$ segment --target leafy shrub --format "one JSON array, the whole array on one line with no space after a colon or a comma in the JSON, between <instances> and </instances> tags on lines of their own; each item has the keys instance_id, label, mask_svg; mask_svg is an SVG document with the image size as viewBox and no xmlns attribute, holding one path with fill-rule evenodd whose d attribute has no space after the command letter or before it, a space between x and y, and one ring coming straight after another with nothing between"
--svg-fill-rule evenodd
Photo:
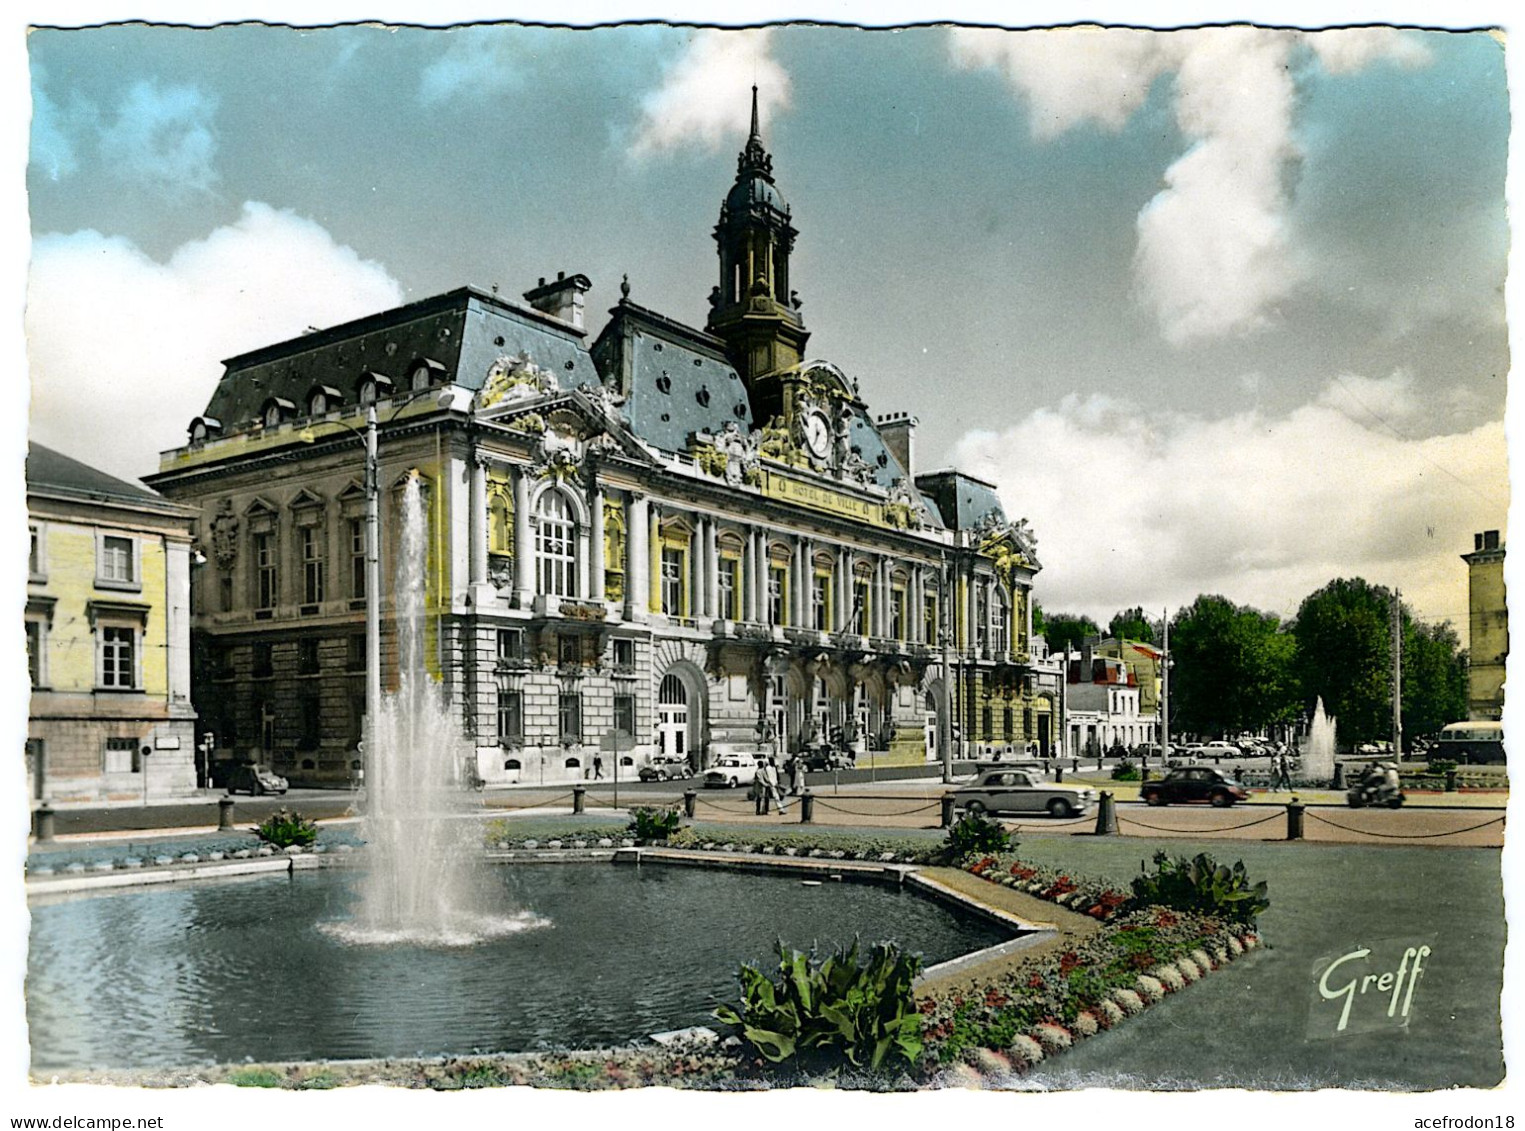
<instances>
[{"instance_id":1,"label":"leafy shrub","mask_svg":"<svg viewBox=\"0 0 1525 1131\"><path fill-rule=\"evenodd\" d=\"M280 1088L283 1084L283 1077L272 1069L261 1067L238 1068L227 1075L226 1082L235 1086L267 1088Z\"/></svg>"},{"instance_id":2,"label":"leafy shrub","mask_svg":"<svg viewBox=\"0 0 1525 1131\"><path fill-rule=\"evenodd\" d=\"M949 828L943 846L943 854L946 859L957 860L975 854L994 854L1009 850L1012 846L1010 836L999 822L979 814L966 814Z\"/></svg>"},{"instance_id":3,"label":"leafy shrub","mask_svg":"<svg viewBox=\"0 0 1525 1131\"><path fill-rule=\"evenodd\" d=\"M650 841L664 841L681 826L681 814L678 808L635 807L631 811L631 820L625 832L639 840Z\"/></svg>"},{"instance_id":4,"label":"leafy shrub","mask_svg":"<svg viewBox=\"0 0 1525 1131\"><path fill-rule=\"evenodd\" d=\"M283 808L268 817L251 831L261 840L278 848L311 845L317 838L317 830L314 823L296 812Z\"/></svg>"},{"instance_id":5,"label":"leafy shrub","mask_svg":"<svg viewBox=\"0 0 1525 1131\"><path fill-rule=\"evenodd\" d=\"M1232 868L1218 864L1210 855L1202 853L1190 859L1183 857L1171 858L1163 851L1157 851L1153 857L1156 870L1153 875L1146 872L1132 881L1132 889L1138 902L1179 910L1216 914L1236 923L1249 924L1269 905L1266 882L1251 883L1242 861L1237 861Z\"/></svg>"},{"instance_id":6,"label":"leafy shrub","mask_svg":"<svg viewBox=\"0 0 1525 1131\"><path fill-rule=\"evenodd\" d=\"M1437 758L1429 761L1426 768L1426 773L1442 775L1457 769L1458 763L1453 759Z\"/></svg>"},{"instance_id":7,"label":"leafy shrub","mask_svg":"<svg viewBox=\"0 0 1525 1131\"><path fill-rule=\"evenodd\" d=\"M1111 779L1118 781L1135 781L1139 779L1138 767L1130 760L1124 759L1115 766L1111 773Z\"/></svg>"},{"instance_id":8,"label":"leafy shrub","mask_svg":"<svg viewBox=\"0 0 1525 1131\"><path fill-rule=\"evenodd\" d=\"M776 982L750 963L737 971L743 997L739 1008L723 1004L714 1013L719 1020L738 1029L740 1037L770 1063L791 1062L806 1070L840 1067L843 1059L859 1069L879 1070L892 1055L914 1064L922 1050L921 1021L911 987L921 968L920 956L903 952L893 943L875 943L865 961L860 961L858 941L821 961L778 944L780 963Z\"/></svg>"},{"instance_id":9,"label":"leafy shrub","mask_svg":"<svg viewBox=\"0 0 1525 1131\"><path fill-rule=\"evenodd\" d=\"M795 833L751 832L729 829L723 831L687 826L668 837L668 846L698 848L707 843L734 845L739 848L764 847L777 851L792 847L800 854L812 849L820 852L843 851L844 858L877 861L887 853L905 862L928 863L942 858L942 849L939 843L892 835L865 835L813 830Z\"/></svg>"}]
</instances>

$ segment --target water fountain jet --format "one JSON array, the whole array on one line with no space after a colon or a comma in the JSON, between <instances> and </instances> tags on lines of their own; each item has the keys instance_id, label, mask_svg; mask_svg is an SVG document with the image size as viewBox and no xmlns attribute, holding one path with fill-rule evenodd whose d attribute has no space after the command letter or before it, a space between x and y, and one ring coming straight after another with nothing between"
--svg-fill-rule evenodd
<instances>
[{"instance_id":1,"label":"water fountain jet","mask_svg":"<svg viewBox=\"0 0 1525 1131\"><path fill-rule=\"evenodd\" d=\"M1322 699L1318 697L1315 710L1308 734L1303 745L1300 777L1309 784L1326 785L1332 781L1334 769L1336 722L1334 718L1326 715Z\"/></svg>"}]
</instances>

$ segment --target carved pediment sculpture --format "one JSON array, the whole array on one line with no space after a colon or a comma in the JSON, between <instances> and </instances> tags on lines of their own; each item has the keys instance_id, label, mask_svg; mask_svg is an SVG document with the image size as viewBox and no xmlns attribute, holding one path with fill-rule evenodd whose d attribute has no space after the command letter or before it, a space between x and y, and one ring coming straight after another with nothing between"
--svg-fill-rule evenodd
<instances>
[{"instance_id":1,"label":"carved pediment sculpture","mask_svg":"<svg viewBox=\"0 0 1525 1131\"><path fill-rule=\"evenodd\" d=\"M488 368L484 385L477 395L476 407L480 411L499 405L534 399L561 390L556 374L533 363L526 354L499 356Z\"/></svg>"},{"instance_id":2,"label":"carved pediment sculpture","mask_svg":"<svg viewBox=\"0 0 1525 1131\"><path fill-rule=\"evenodd\" d=\"M213 552L219 569L230 570L237 564L239 521L233 512L232 499L223 499L219 505L219 511L210 524Z\"/></svg>"},{"instance_id":3,"label":"carved pediment sculpture","mask_svg":"<svg viewBox=\"0 0 1525 1131\"><path fill-rule=\"evenodd\" d=\"M582 440L553 427L547 427L539 435L534 447L532 466L535 474L540 478L553 477L563 481L580 475L587 447Z\"/></svg>"},{"instance_id":4,"label":"carved pediment sculpture","mask_svg":"<svg viewBox=\"0 0 1525 1131\"><path fill-rule=\"evenodd\" d=\"M695 438L700 446L695 454L706 471L721 476L729 485L736 486L753 481L760 473L760 455L763 437L757 433L742 433L736 421L728 421L720 433L698 433Z\"/></svg>"}]
</instances>

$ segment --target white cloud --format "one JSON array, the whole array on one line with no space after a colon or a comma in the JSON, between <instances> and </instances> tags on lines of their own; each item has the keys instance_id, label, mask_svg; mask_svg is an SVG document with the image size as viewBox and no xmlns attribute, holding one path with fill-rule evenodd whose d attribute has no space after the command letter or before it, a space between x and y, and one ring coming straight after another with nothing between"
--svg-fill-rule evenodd
<instances>
[{"instance_id":1,"label":"white cloud","mask_svg":"<svg viewBox=\"0 0 1525 1131\"><path fill-rule=\"evenodd\" d=\"M1428 48L1411 36L1385 28L1309 33L1233 27L1162 33L1122 29L1013 32L961 29L950 32L950 56L962 68L994 67L1027 102L1033 136L1046 140L1086 122L1118 132L1146 99L1154 80L1173 73L1174 113L1189 147L1164 173L1165 186L1140 212L1134 270L1136 298L1155 316L1165 340L1178 344L1254 331L1274 318L1276 306L1305 279L1308 269L1290 226L1290 178L1301 155L1293 135L1297 93L1292 65L1294 48L1305 43L1330 73L1350 73L1382 58L1413 67L1428 61Z\"/></svg>"},{"instance_id":2,"label":"white cloud","mask_svg":"<svg viewBox=\"0 0 1525 1131\"><path fill-rule=\"evenodd\" d=\"M217 101L190 85L161 86L153 81L139 81L129 89L113 120L99 131L99 156L111 173L123 179L137 181L171 194L210 190L218 178L214 163L218 143L212 127Z\"/></svg>"},{"instance_id":3,"label":"white cloud","mask_svg":"<svg viewBox=\"0 0 1525 1131\"><path fill-rule=\"evenodd\" d=\"M465 28L447 31L447 45L443 55L424 69L420 76L419 97L423 105L434 106L460 96L481 96L499 93L518 82L520 62L511 53L512 37L501 28Z\"/></svg>"},{"instance_id":4,"label":"white cloud","mask_svg":"<svg viewBox=\"0 0 1525 1131\"><path fill-rule=\"evenodd\" d=\"M251 201L236 222L178 248L165 263L156 262L127 240L90 231L44 235L34 243L25 320L32 387L32 438L129 480L157 470L159 451L183 444L187 423L204 410L228 356L298 335L310 325L327 326L398 304L402 289L380 264L362 259L313 221Z\"/></svg>"},{"instance_id":5,"label":"white cloud","mask_svg":"<svg viewBox=\"0 0 1525 1131\"><path fill-rule=\"evenodd\" d=\"M1335 577L1356 575L1404 590L1405 598L1424 615L1451 616L1464 635L1468 581L1457 555L1470 549L1473 531L1502 527L1508 501L1504 428L1499 420L1459 434L1407 440L1361 412L1347 412L1352 389L1384 412L1400 411L1410 395L1409 378L1399 375L1376 382L1345 375L1314 402L1281 417L1251 411L1216 420L1162 413L1113 400L1070 397L1057 408L1039 410L1001 433L968 433L954 449L955 464L999 484L1009 517L1029 517L1040 540L1039 601L1048 609L1089 613L1101 622L1122 607L1176 608L1202 593L1217 593L1286 617L1294 614L1302 598Z\"/></svg>"},{"instance_id":6,"label":"white cloud","mask_svg":"<svg viewBox=\"0 0 1525 1131\"><path fill-rule=\"evenodd\" d=\"M667 71L662 85L643 99L643 115L628 151L632 157L641 158L691 145L711 152L728 142L745 140L750 120L751 86L758 86L759 116L764 125L790 103L790 77L781 64L769 54L773 31L765 29L733 30L694 30L688 49Z\"/></svg>"},{"instance_id":7,"label":"white cloud","mask_svg":"<svg viewBox=\"0 0 1525 1131\"><path fill-rule=\"evenodd\" d=\"M83 128L93 127L95 115L90 107L76 98L67 108L59 105L46 91L47 71L40 65L35 65L32 74L32 114L29 161L51 180L58 181L75 173L80 165L77 138Z\"/></svg>"}]
</instances>

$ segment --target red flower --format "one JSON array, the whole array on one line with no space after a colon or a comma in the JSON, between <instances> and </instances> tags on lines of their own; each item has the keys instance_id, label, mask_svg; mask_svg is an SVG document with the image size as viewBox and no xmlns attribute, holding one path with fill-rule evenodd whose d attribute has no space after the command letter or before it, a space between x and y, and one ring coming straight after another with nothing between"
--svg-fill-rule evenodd
<instances>
[{"instance_id":1,"label":"red flower","mask_svg":"<svg viewBox=\"0 0 1525 1131\"><path fill-rule=\"evenodd\" d=\"M1029 880L1033 878L1037 875L1037 871L1020 863L1016 863L1011 866L1010 871L1011 875L1021 880Z\"/></svg>"},{"instance_id":2,"label":"red flower","mask_svg":"<svg viewBox=\"0 0 1525 1131\"><path fill-rule=\"evenodd\" d=\"M1034 973L1028 978L1028 988L1033 989L1041 989L1044 985L1044 980L1040 974Z\"/></svg>"},{"instance_id":3,"label":"red flower","mask_svg":"<svg viewBox=\"0 0 1525 1131\"><path fill-rule=\"evenodd\" d=\"M985 1000L986 1007L998 1008L1009 1003L1010 997L991 987L987 992Z\"/></svg>"},{"instance_id":4,"label":"red flower","mask_svg":"<svg viewBox=\"0 0 1525 1131\"><path fill-rule=\"evenodd\" d=\"M1167 909L1162 908L1157 911L1156 918L1156 922L1157 926L1166 928L1176 926L1179 922L1179 917L1171 911Z\"/></svg>"},{"instance_id":5,"label":"red flower","mask_svg":"<svg viewBox=\"0 0 1525 1131\"><path fill-rule=\"evenodd\" d=\"M1066 977L1081 965L1081 961L1075 951L1068 951L1061 956L1059 968L1059 972L1062 977Z\"/></svg>"},{"instance_id":6,"label":"red flower","mask_svg":"<svg viewBox=\"0 0 1525 1131\"><path fill-rule=\"evenodd\" d=\"M919 1003L918 1008L919 1012L925 1015L929 1015L935 1012L936 1008L936 1002L933 998L929 997L924 999Z\"/></svg>"}]
</instances>

